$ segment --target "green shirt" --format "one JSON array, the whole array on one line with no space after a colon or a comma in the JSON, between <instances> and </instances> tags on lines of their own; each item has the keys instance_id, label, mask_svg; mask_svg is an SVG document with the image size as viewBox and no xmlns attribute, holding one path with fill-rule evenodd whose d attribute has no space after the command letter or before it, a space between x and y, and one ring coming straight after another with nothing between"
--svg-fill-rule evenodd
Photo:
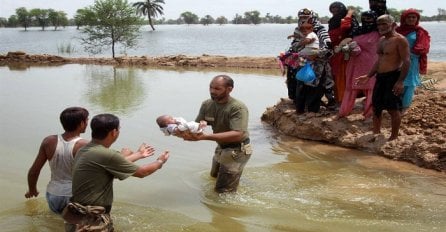
<instances>
[{"instance_id":1,"label":"green shirt","mask_svg":"<svg viewBox=\"0 0 446 232\"><path fill-rule=\"evenodd\" d=\"M125 179L135 173L138 167L138 166L131 162L126 160L118 151L112 150L101 145L91 142L80 149L76 155L73 168L73 173L72 188L73 196L72 201L85 205L104 206L111 206L113 201L113 181L115 177L121 180Z\"/></svg>"},{"instance_id":2,"label":"green shirt","mask_svg":"<svg viewBox=\"0 0 446 232\"><path fill-rule=\"evenodd\" d=\"M245 104L238 100L234 98L230 97L228 102L223 104L217 103L211 99L206 100L202 104L198 115L195 122L198 122L204 120L211 126L214 133L217 133L231 131L241 131L244 133L243 140L249 137L248 128L248 121L249 115L248 110Z\"/></svg>"}]
</instances>

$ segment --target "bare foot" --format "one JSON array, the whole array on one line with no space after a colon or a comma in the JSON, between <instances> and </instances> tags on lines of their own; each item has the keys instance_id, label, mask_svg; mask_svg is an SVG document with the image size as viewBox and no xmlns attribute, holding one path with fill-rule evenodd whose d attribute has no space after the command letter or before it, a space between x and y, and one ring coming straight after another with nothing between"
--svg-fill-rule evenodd
<instances>
[{"instance_id":1,"label":"bare foot","mask_svg":"<svg viewBox=\"0 0 446 232\"><path fill-rule=\"evenodd\" d=\"M397 136L393 136L389 137L388 141L391 141L397 139Z\"/></svg>"}]
</instances>

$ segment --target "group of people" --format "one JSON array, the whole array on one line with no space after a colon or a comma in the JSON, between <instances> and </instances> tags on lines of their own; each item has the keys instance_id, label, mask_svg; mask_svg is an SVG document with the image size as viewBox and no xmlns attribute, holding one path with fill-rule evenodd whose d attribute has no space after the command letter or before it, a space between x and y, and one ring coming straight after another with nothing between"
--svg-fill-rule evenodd
<instances>
[{"instance_id":1,"label":"group of people","mask_svg":"<svg viewBox=\"0 0 446 232\"><path fill-rule=\"evenodd\" d=\"M63 216L66 231L113 231L113 222L110 216L113 200L113 182L115 178L123 180L131 176L143 178L161 169L169 158L169 151L163 151L154 162L136 166L135 161L154 155L155 148L144 143L134 152L126 147L118 151L110 148L120 135L120 119L115 115L106 113L95 115L90 122L91 134L91 141L83 139L79 136L86 131L89 119L89 112L83 107L69 107L61 112L60 119L64 132L59 135L50 135L44 138L41 144L36 158L28 172L28 190L25 194L26 198L38 197L37 183L41 170L48 160L51 171L51 178L46 190L46 197L50 210ZM230 96L234 86L234 82L232 78L226 75L216 75L210 83L210 99L203 102L195 122L187 122L181 118L177 118L167 115L163 115L157 118L157 123L166 135L174 135L189 141L209 140L217 142L217 146L214 153L210 175L216 178L215 191L219 193L236 192L242 172L252 153L248 130L248 109L244 103ZM212 133L208 133L203 129L208 125L212 127Z\"/></svg>"},{"instance_id":2,"label":"group of people","mask_svg":"<svg viewBox=\"0 0 446 232\"><path fill-rule=\"evenodd\" d=\"M428 32L419 25L421 15L414 8L403 11L399 26L387 11L386 0L369 0L369 10L360 13L360 24L357 20L353 9L349 9L341 2L333 2L329 7L332 16L329 20L327 31L319 21L317 13L307 8L298 11L298 25L293 34L287 37L293 39L289 50L278 57L283 73L287 75L287 81L288 97L293 100L298 114L306 112L319 112L322 104L329 110L338 110L338 117L345 117L351 113L357 101L363 97L364 118L373 117L373 133L380 134L383 109L389 112L392 126L389 141L397 138L402 116L408 109L412 102L416 88L420 83L420 74L427 74L427 56L430 46L430 37ZM304 69L311 65L315 78L309 80L301 78L309 72ZM311 53L306 47L311 44Z\"/></svg>"}]
</instances>

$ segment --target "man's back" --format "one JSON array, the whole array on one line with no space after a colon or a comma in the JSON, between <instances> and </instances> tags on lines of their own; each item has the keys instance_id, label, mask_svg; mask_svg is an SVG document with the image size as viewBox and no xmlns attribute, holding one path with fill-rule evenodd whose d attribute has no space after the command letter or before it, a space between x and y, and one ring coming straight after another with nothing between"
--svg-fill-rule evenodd
<instances>
[{"instance_id":1,"label":"man's back","mask_svg":"<svg viewBox=\"0 0 446 232\"><path fill-rule=\"evenodd\" d=\"M85 205L103 206L107 207L112 205L113 197L113 179L117 178L122 180L130 176L136 171L137 167L136 165L128 161L118 152L107 148L99 144L91 143L80 149L76 156L73 168L73 201Z\"/></svg>"}]
</instances>

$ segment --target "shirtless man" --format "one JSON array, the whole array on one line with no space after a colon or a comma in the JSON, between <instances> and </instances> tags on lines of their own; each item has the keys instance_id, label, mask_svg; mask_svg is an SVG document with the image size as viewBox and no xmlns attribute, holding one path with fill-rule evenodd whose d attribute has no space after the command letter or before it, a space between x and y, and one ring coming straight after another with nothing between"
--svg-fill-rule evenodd
<instances>
[{"instance_id":1,"label":"shirtless man","mask_svg":"<svg viewBox=\"0 0 446 232\"><path fill-rule=\"evenodd\" d=\"M377 50L378 58L372 68L367 75L364 75L357 78L358 83L365 83L376 74L376 83L373 90L372 103L374 109L373 122L373 134L379 134L382 120L382 111L387 110L391 117L391 135L389 141L397 138L401 122L402 98L402 94L404 89L403 82L408 72L410 64L410 54L409 45L405 37L394 31L397 25L392 16L385 14L377 18L378 33L382 36L379 41Z\"/></svg>"}]
</instances>

